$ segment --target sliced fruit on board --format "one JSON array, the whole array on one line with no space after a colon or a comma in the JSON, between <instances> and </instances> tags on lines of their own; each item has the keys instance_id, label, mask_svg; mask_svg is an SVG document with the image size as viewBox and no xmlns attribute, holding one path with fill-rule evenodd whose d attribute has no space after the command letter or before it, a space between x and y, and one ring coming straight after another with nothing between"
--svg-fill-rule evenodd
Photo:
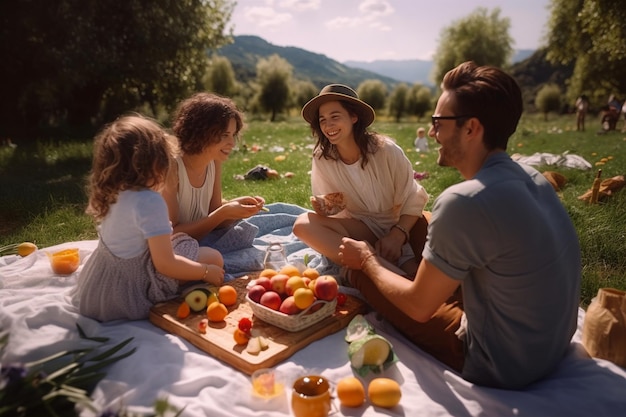
<instances>
[{"instance_id":1,"label":"sliced fruit on board","mask_svg":"<svg viewBox=\"0 0 626 417\"><path fill-rule=\"evenodd\" d=\"M390 343L384 337L374 334L366 336L351 343L348 348L348 354L352 367L359 369L365 366L373 366L382 369L383 365L392 353L392 348Z\"/></svg>"},{"instance_id":2,"label":"sliced fruit on board","mask_svg":"<svg viewBox=\"0 0 626 417\"><path fill-rule=\"evenodd\" d=\"M184 299L187 303L191 309L191 310L195 312L199 312L205 310L207 306L208 295L208 291L201 289L196 289L191 291L186 295Z\"/></svg>"}]
</instances>

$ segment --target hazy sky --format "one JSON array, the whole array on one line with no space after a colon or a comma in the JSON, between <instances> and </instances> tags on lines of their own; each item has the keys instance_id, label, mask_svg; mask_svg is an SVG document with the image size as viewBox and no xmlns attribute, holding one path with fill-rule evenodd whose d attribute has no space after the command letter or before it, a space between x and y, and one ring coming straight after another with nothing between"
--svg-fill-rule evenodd
<instances>
[{"instance_id":1,"label":"hazy sky","mask_svg":"<svg viewBox=\"0 0 626 417\"><path fill-rule=\"evenodd\" d=\"M431 60L439 43L441 30L473 12L479 7L486 8L490 13L496 7L500 8L500 17L509 17L511 24L509 33L514 40L513 49L535 49L541 45L546 33L549 0L237 0L231 21L235 35L256 35L277 46L292 46L325 55L340 62L351 60L368 61L389 59L394 60L418 59Z\"/></svg>"}]
</instances>

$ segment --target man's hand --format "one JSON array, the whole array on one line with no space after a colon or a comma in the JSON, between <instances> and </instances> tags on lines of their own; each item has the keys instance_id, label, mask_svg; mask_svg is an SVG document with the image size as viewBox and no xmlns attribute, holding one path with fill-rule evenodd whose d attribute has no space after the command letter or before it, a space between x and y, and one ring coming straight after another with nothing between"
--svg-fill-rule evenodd
<instances>
[{"instance_id":1,"label":"man's hand","mask_svg":"<svg viewBox=\"0 0 626 417\"><path fill-rule=\"evenodd\" d=\"M355 270L360 270L362 261L375 252L371 245L365 241L359 241L346 237L344 237L340 246L339 247L339 256L343 265Z\"/></svg>"}]
</instances>

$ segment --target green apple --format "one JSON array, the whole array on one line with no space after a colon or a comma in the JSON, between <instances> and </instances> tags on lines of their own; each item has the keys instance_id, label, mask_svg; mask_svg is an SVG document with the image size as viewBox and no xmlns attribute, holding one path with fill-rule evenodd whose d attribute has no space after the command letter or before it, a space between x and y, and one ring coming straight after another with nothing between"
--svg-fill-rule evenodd
<instances>
[{"instance_id":1,"label":"green apple","mask_svg":"<svg viewBox=\"0 0 626 417\"><path fill-rule=\"evenodd\" d=\"M206 291L200 289L196 289L191 291L185 296L185 300L189 305L192 311L199 312L205 310L207 307L208 296Z\"/></svg>"}]
</instances>

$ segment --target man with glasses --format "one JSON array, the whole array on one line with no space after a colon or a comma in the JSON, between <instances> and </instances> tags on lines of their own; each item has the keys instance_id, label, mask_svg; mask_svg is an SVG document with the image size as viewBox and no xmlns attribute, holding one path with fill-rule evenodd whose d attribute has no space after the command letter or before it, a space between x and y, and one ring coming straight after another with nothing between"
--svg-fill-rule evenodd
<instances>
[{"instance_id":1,"label":"man with glasses","mask_svg":"<svg viewBox=\"0 0 626 417\"><path fill-rule=\"evenodd\" d=\"M418 346L458 372L467 380L482 385L511 389L520 389L552 372L566 352L577 326L581 271L580 250L577 235L568 215L548 181L536 170L513 161L506 152L509 138L515 131L522 112L521 92L515 80L500 69L465 62L445 75L429 134L438 144L438 165L456 168L465 180L444 190L434 203L422 260L414 279L407 279L390 271L385 263L367 243L344 238L338 252L343 263L352 270L350 280L376 310Z\"/></svg>"}]
</instances>

